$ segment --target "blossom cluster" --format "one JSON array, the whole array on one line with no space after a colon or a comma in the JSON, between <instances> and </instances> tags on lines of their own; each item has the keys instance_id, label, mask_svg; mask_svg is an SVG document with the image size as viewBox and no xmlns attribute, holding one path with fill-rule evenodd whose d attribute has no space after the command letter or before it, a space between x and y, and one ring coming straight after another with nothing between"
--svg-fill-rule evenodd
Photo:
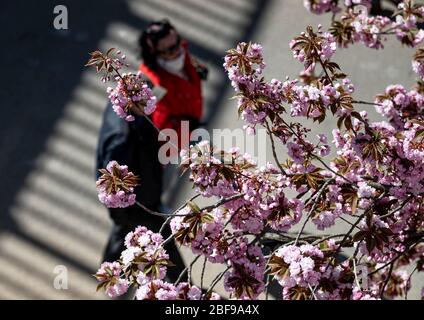
<instances>
[{"instance_id":1,"label":"blossom cluster","mask_svg":"<svg viewBox=\"0 0 424 320\"><path fill-rule=\"evenodd\" d=\"M418 28L417 24L424 21L424 7L419 5L415 5L412 0L407 0L399 3L398 8L399 9L395 18L396 20L393 26L397 39L403 43L413 47L418 46L416 45L421 44L424 38L424 31Z\"/></svg>"},{"instance_id":2,"label":"blossom cluster","mask_svg":"<svg viewBox=\"0 0 424 320\"><path fill-rule=\"evenodd\" d=\"M95 66L97 73L103 71L104 75L100 78L102 82L107 82L112 79L116 82L115 87L108 87L107 92L114 111L121 118L127 121L134 121L134 114L140 115L149 115L153 113L156 107L157 100L142 74L139 70L136 74L132 73L120 73L122 68L129 65L124 62L127 56L123 55L120 58L114 57L115 48L111 48L104 54L99 51L95 51L90 54L90 59L85 66ZM119 50L115 53L122 54Z\"/></svg>"},{"instance_id":3,"label":"blossom cluster","mask_svg":"<svg viewBox=\"0 0 424 320\"><path fill-rule=\"evenodd\" d=\"M170 283L159 280L153 280L142 285L137 291L135 296L137 300L202 300L202 294L201 290L197 287L186 282L179 283L178 285L174 285ZM207 300L220 300L220 296L213 292Z\"/></svg>"},{"instance_id":4,"label":"blossom cluster","mask_svg":"<svg viewBox=\"0 0 424 320\"><path fill-rule=\"evenodd\" d=\"M303 245L299 247L293 245L289 245L282 248L278 249L274 256L274 263L280 268L276 274L276 278L284 290L283 295L286 297L290 295L289 292L296 287L307 288L315 286L319 283L321 277L320 266L320 262L318 262L324 258L323 252L317 248L310 245ZM277 263L277 258L280 258Z\"/></svg>"},{"instance_id":5,"label":"blossom cluster","mask_svg":"<svg viewBox=\"0 0 424 320\"><path fill-rule=\"evenodd\" d=\"M264 125L269 116L274 120L274 132L284 143L293 136L293 129L298 130L300 127L288 129L280 115L285 111L284 103L290 105L291 115L307 117L321 122L325 119L327 110L331 110L333 114L344 116L345 121L350 121L352 108L351 104L352 100L351 96L355 89L353 83L342 73L337 71L341 68L335 63L330 61L337 47L334 37L327 32L322 31L319 25L317 33L310 27L298 37L292 40L290 44L294 57L304 64L303 79L287 80L283 82L276 79L267 82L262 75L262 71L265 65L262 56L255 61L261 68L245 67L246 63L240 48L231 50L225 58L225 67L232 85L236 92L236 97L238 101L238 111L242 118L248 123L247 127L251 132L258 125ZM327 72L322 77L315 77L313 74L318 65ZM245 46L260 47L256 43ZM296 127L296 123L291 124Z\"/></svg>"},{"instance_id":6,"label":"blossom cluster","mask_svg":"<svg viewBox=\"0 0 424 320\"><path fill-rule=\"evenodd\" d=\"M309 217L319 230L324 230L334 225L341 218L359 217L356 223L360 231L354 233L351 241L364 258L371 271L379 264L391 262L400 253L408 257L409 263L418 263L420 254L412 254L408 247L423 235L423 211L420 205L424 191L423 142L422 100L421 87L408 91L398 84L388 87L385 94L376 96L375 109L389 121L370 122L366 111L356 111L353 106L354 87L346 77L340 77L341 83L332 63L330 53L324 60L319 50L311 50L310 47L322 45L322 39L310 29L294 40L291 45L295 58L304 63L305 73L310 73L309 66L319 63L326 73L323 77L313 77L303 84L298 80L287 81L284 90L279 91L280 105L278 109L262 103L263 113L260 123L264 125L271 119L271 132L278 136L280 131L284 134L281 140L287 149L290 160L282 169L280 178L285 188L290 188L302 195L310 190L317 190L311 196L308 203L301 202L303 210L309 212ZM382 277L369 278L371 290L364 291L356 286L352 280L349 284L336 284L337 292L326 292L319 281L320 273L312 273L319 280L307 279L308 288L298 276L295 291L283 286L285 292L283 298L293 297L302 298L313 296L319 299L374 299L380 297L382 290L386 297L402 296L409 288L398 274L403 274L398 264L395 268L386 287L381 286L387 281ZM338 129L333 130L333 142L337 149L337 156L324 168L310 162L328 155L330 150L325 135L319 135L320 143L314 145L307 136L308 130L298 123L288 123L282 116L285 112L284 102L290 105L292 118L302 116L317 119L329 109L338 120ZM239 96L248 97L250 92L244 88L254 88L256 96L267 97L256 83L266 84L265 80L254 72L244 72L242 77L230 77L240 71L228 69L229 75ZM353 274L351 262L333 266L328 262L319 261L325 266L323 270L333 269ZM287 281L294 286L294 278L287 277ZM200 172L196 166L194 173ZM364 213L357 217L358 211ZM256 231L260 232L262 228L258 227ZM317 288L312 291L309 286ZM243 176L249 175L243 171Z\"/></svg>"},{"instance_id":7,"label":"blossom cluster","mask_svg":"<svg viewBox=\"0 0 424 320\"><path fill-rule=\"evenodd\" d=\"M147 84L143 79L141 71L136 74L129 73L127 74L122 74L122 76L117 78L117 84L115 88L109 87L107 90L113 109L119 117L124 119L127 121L134 121L134 116L130 113L136 109L143 114L150 115L155 110L156 102L156 98Z\"/></svg>"},{"instance_id":8,"label":"blossom cluster","mask_svg":"<svg viewBox=\"0 0 424 320\"><path fill-rule=\"evenodd\" d=\"M251 299L255 298L264 291L265 285L264 281L265 259L260 247L249 243L247 238L239 231L231 231L225 228L225 223L229 222L229 217L223 209L215 209L209 214L203 212L193 213L191 209L186 208L179 212L179 214L186 213L187 219L179 216L172 219L171 224L171 228L176 240L186 245L191 246L192 251L197 255L204 255L209 262L214 263L227 263L233 270L225 275L224 283L226 290L237 298L242 299ZM195 228L196 224L201 226ZM196 215L199 219L195 219Z\"/></svg>"},{"instance_id":9,"label":"blossom cluster","mask_svg":"<svg viewBox=\"0 0 424 320\"><path fill-rule=\"evenodd\" d=\"M122 208L134 205L136 201L136 196L134 193L134 189L137 185L138 178L133 173L129 171L127 165L120 165L115 161L110 161L107 165L105 169L101 169L99 170L102 175L99 178L96 183L99 201L109 208Z\"/></svg>"},{"instance_id":10,"label":"blossom cluster","mask_svg":"<svg viewBox=\"0 0 424 320\"><path fill-rule=\"evenodd\" d=\"M155 233L142 226L140 226L128 234L125 239L125 244L126 248L121 255L121 261L124 270L128 271L128 275L129 281L137 287L135 297L140 300L173 300L180 299L199 300L201 295L201 290L195 286L191 286L186 283L182 283L177 286L164 281L168 267L172 265L166 252L162 245L164 240L161 234Z\"/></svg>"},{"instance_id":11,"label":"blossom cluster","mask_svg":"<svg viewBox=\"0 0 424 320\"><path fill-rule=\"evenodd\" d=\"M336 12L341 9L339 9L333 0L304 0L303 3L305 8L309 11L316 14L321 14L332 11L332 12Z\"/></svg>"},{"instance_id":12,"label":"blossom cluster","mask_svg":"<svg viewBox=\"0 0 424 320\"><path fill-rule=\"evenodd\" d=\"M290 43L290 47L293 52L293 57L304 64L306 72L314 68L317 62L322 62L328 60L333 56L336 51L337 46L334 37L328 32L321 32L322 25L318 25L318 33L314 33L311 28L308 28L306 32L301 33L300 37L293 39Z\"/></svg>"},{"instance_id":13,"label":"blossom cluster","mask_svg":"<svg viewBox=\"0 0 424 320\"><path fill-rule=\"evenodd\" d=\"M266 67L263 58L262 49L261 45L253 43L240 43L237 48L229 50L224 59L224 67L228 74L231 84L237 93L239 108L239 115L254 127L258 123L263 123L266 116L266 109L279 109L279 102L283 97L284 92L286 85L277 80L273 80L269 83L264 82L261 76L262 70Z\"/></svg>"},{"instance_id":14,"label":"blossom cluster","mask_svg":"<svg viewBox=\"0 0 424 320\"><path fill-rule=\"evenodd\" d=\"M346 7L350 8L361 5L370 8L371 6L371 0L303 0L304 7L309 11L316 14L322 14L328 12L336 13L341 11L342 9L340 6L339 2L342 2Z\"/></svg>"},{"instance_id":15,"label":"blossom cluster","mask_svg":"<svg viewBox=\"0 0 424 320\"><path fill-rule=\"evenodd\" d=\"M293 87L293 91L291 109L291 116L300 116L318 119L325 114L326 110L330 109L331 106L338 103L343 97L350 96L354 91L354 85L346 78L339 82L325 85L320 89L316 84L298 85ZM341 116L350 113L350 108L340 108L335 112Z\"/></svg>"},{"instance_id":16,"label":"blossom cluster","mask_svg":"<svg viewBox=\"0 0 424 320\"><path fill-rule=\"evenodd\" d=\"M306 9L315 14L322 14L327 12L340 13L340 18L332 21L332 25L330 29L331 34L336 38L340 46L346 47L350 44L360 42L370 48L379 49L384 48L383 43L388 35L395 35L397 39L407 46L415 47L423 41L424 37L424 31L419 29L417 24L423 21L424 15L424 10L422 6L416 5L410 0L404 0L398 4L398 9L394 14L394 20L381 15L370 15L371 1L355 0L349 0L343 1L344 9L339 1L313 0L305 0L304 5Z\"/></svg>"},{"instance_id":17,"label":"blossom cluster","mask_svg":"<svg viewBox=\"0 0 424 320\"><path fill-rule=\"evenodd\" d=\"M145 227L139 226L132 232L127 235L125 239L125 243L126 249L121 254L121 260L124 270L131 270L131 275L139 278L138 281L147 281L155 279L163 279L166 274L167 267L169 264L169 257L165 250L161 245L163 241L162 234L154 233Z\"/></svg>"},{"instance_id":18,"label":"blossom cluster","mask_svg":"<svg viewBox=\"0 0 424 320\"><path fill-rule=\"evenodd\" d=\"M352 38L353 42L361 42L369 48L378 49L384 48L383 42L384 40L384 31L392 25L391 21L389 18L382 16L368 16L366 12L362 12L358 14L351 13L352 21L351 25L354 29L353 37ZM348 16L344 16L344 20L348 20Z\"/></svg>"},{"instance_id":19,"label":"blossom cluster","mask_svg":"<svg viewBox=\"0 0 424 320\"><path fill-rule=\"evenodd\" d=\"M378 263L388 262L402 252L406 254L408 246L423 229L423 211L420 204L424 190L422 182L424 178L423 156L424 156L420 134L424 128L423 124L412 123L408 121L402 126L402 122L397 124L397 128L386 122L379 122L369 123L365 120L365 124L358 124L357 128L365 131L355 134L341 134L338 130L334 131L334 143L340 148L338 152L339 156L331 163L332 169L340 173L348 169L344 177L357 185L358 189L353 190L343 185L343 178L336 178L339 182L340 193L338 206L345 204L341 209L345 213L353 213L358 208L371 213L357 225L362 230L355 234L354 240L358 242L360 252L367 256L369 260ZM373 180L366 179L372 175ZM356 196L353 202L351 195ZM410 257L411 261L418 259Z\"/></svg>"},{"instance_id":20,"label":"blossom cluster","mask_svg":"<svg viewBox=\"0 0 424 320\"><path fill-rule=\"evenodd\" d=\"M242 154L236 147L226 151L216 149L205 140L181 152L181 163L184 170L188 170L195 192L213 204L200 207L192 198L163 223L170 224L173 239L209 263L225 265L226 269L206 292L193 284L189 275L186 282L169 283L166 279L166 273L171 264L161 235L140 227L127 236L120 261L104 263L96 275L109 297L121 294L134 284L137 299L219 299L212 291L219 279L223 279L224 288L232 299L256 299L267 293L270 277L274 277L282 288L282 299L370 300L406 296L411 286L409 266L418 272L424 271L424 209L422 205L424 193L424 88L422 83L409 90L399 84L389 86L370 103L354 99L355 88L340 66L332 60L341 38L336 35L309 27L303 32L289 44L295 58L304 65L299 79L267 81L263 75L266 65L263 59L263 49L259 44L241 43L226 54L224 66L236 94L238 111L247 124L246 129L254 133L255 126L264 126L272 139L274 162L259 166L249 154ZM352 37L344 42L361 41L374 48L382 47L381 33L394 26L392 21L379 17L370 17L353 9L370 1L344 1L351 19ZM112 200L119 194L131 198L135 185L127 168L112 163L106 168L98 185L102 201L124 206L131 201ZM400 5L402 21L398 17L396 28L413 27L420 18L420 8ZM376 111L383 117L383 121L370 121L366 111L356 109L357 104L375 105ZM332 10L337 1L310 1L311 7L317 12ZM320 124L328 117L337 124L329 136ZM312 136L311 131L305 124L305 119L315 121L321 132ZM306 225L329 234L304 234ZM331 231L336 224L347 228L345 233L337 234ZM279 161L276 147L286 152L286 162ZM413 59L421 61L418 53Z\"/></svg>"},{"instance_id":21,"label":"blossom cluster","mask_svg":"<svg viewBox=\"0 0 424 320\"><path fill-rule=\"evenodd\" d=\"M116 262L104 262L100 267L95 276L100 283L98 289L103 288L108 296L112 298L115 297L120 296L124 294L128 291L129 285L129 281L123 278L121 278L122 274L122 268L120 263Z\"/></svg>"},{"instance_id":22,"label":"blossom cluster","mask_svg":"<svg viewBox=\"0 0 424 320\"><path fill-rule=\"evenodd\" d=\"M305 300L309 299L330 300L374 300L378 299L377 291L375 288L361 289L354 280L355 276L351 261L347 260L337 265L330 262L336 248L334 241L330 240L325 242L321 243L320 247L308 244L298 246L294 245L288 245L277 250L270 259L270 263L271 273L283 288L283 294L282 298L285 300Z\"/></svg>"},{"instance_id":23,"label":"blossom cluster","mask_svg":"<svg viewBox=\"0 0 424 320\"><path fill-rule=\"evenodd\" d=\"M270 163L260 168L247 154L240 154L239 149L234 149L227 153L216 155L208 153L211 149L209 142L205 141L187 151L182 151L182 163L190 168L190 178L193 182L197 192L208 198L215 196L235 197L221 206L227 211L225 215L220 214L214 215L221 220L230 217L230 223L233 229L254 234L260 233L267 224L275 230L286 231L301 220L303 207L301 201L295 198L291 199L285 195L285 189L289 183L285 176L280 173L275 166ZM206 163L196 161L202 157ZM227 223L225 221L218 221L221 225Z\"/></svg>"},{"instance_id":24,"label":"blossom cluster","mask_svg":"<svg viewBox=\"0 0 424 320\"><path fill-rule=\"evenodd\" d=\"M424 80L424 50L423 48L419 48L415 54L413 59L412 62L412 69L417 73L421 80Z\"/></svg>"},{"instance_id":25,"label":"blossom cluster","mask_svg":"<svg viewBox=\"0 0 424 320\"><path fill-rule=\"evenodd\" d=\"M409 90L405 89L402 85L396 84L398 85L391 85L386 88L385 93L377 96L375 100L376 105L375 107L377 112L389 119L391 125L393 125L396 130L402 130L409 120L413 119L424 112L424 95L415 89Z\"/></svg>"},{"instance_id":26,"label":"blossom cluster","mask_svg":"<svg viewBox=\"0 0 424 320\"><path fill-rule=\"evenodd\" d=\"M216 300L221 298L216 293L212 292L206 297L198 287L185 282L174 284L165 281L166 273L168 266L172 266L168 255L162 245L164 240L160 234L154 233L143 226L139 226L133 231L128 234L125 239L125 245L126 249L123 251L119 260L112 262L104 262L99 269L95 276L100 283L98 289L103 288L109 297L114 298L125 294L131 286L136 287L135 298L139 300L199 300L203 299Z\"/></svg>"}]
</instances>

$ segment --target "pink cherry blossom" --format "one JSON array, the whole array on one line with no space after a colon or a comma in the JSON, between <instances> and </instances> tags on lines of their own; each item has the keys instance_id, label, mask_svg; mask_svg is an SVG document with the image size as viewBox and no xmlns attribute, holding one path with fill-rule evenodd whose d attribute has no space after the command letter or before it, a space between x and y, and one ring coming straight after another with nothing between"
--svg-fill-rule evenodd
<instances>
[{"instance_id":1,"label":"pink cherry blossom","mask_svg":"<svg viewBox=\"0 0 424 320\"><path fill-rule=\"evenodd\" d=\"M116 161L110 161L105 169L101 169L100 172L102 174L96 183L99 200L110 208L122 208L130 206L134 204L136 200L136 196L134 193L134 189L137 184L137 177L133 173L129 171L127 166L123 165L119 165Z\"/></svg>"}]
</instances>

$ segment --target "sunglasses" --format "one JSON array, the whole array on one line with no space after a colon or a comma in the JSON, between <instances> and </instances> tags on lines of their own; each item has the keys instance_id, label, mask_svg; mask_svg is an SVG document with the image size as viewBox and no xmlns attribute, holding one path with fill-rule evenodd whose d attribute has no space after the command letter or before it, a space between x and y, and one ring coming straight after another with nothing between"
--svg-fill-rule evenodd
<instances>
[{"instance_id":1,"label":"sunglasses","mask_svg":"<svg viewBox=\"0 0 424 320\"><path fill-rule=\"evenodd\" d=\"M175 44L165 49L161 50L157 50L157 53L161 55L168 56L172 55L179 51L181 47L181 40L180 36L177 36L177 40Z\"/></svg>"}]
</instances>

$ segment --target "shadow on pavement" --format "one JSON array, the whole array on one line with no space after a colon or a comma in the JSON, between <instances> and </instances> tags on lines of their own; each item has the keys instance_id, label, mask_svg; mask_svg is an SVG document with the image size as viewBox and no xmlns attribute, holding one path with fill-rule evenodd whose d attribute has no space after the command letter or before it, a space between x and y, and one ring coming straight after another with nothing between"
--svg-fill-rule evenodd
<instances>
[{"instance_id":1,"label":"shadow on pavement","mask_svg":"<svg viewBox=\"0 0 424 320\"><path fill-rule=\"evenodd\" d=\"M3 113L0 129L0 166L4 169L0 186L0 237L11 235L31 245L31 251L24 257L22 252L7 252L0 243L0 262L5 261L10 266L32 275L38 281L50 283L54 274L43 265L33 265L34 272L21 267L24 260L36 251L51 257L89 277L95 270L108 229L106 209L104 219L86 213L93 209L101 210L94 189L85 187L83 183L94 183L94 155L95 149L90 141L97 138L98 126L104 106L85 98L74 99L74 91L81 82L88 53L98 48L102 40L108 37L106 31L112 22L123 24L132 30L140 30L149 22L132 11L129 1L108 0L104 1L78 1L64 0L59 3L67 7L69 15L69 30L55 30L53 25L55 1L18 1L4 1L0 15L0 25L4 47L0 54L3 68L0 98ZM190 27L207 34L209 28L193 18L206 15L202 1L181 0L180 6L185 6L193 20L185 18L186 25L179 30L189 41L192 53L203 61L220 70L219 81L208 89L215 91L207 106L210 111L207 121L211 122L218 112L229 84L222 68L224 52L213 51L185 33ZM238 1L216 0L214 5L224 6L230 11L242 11L247 4L252 8L245 13L248 22L242 27L226 15L208 14L220 23L236 30L237 36L219 35L222 39L209 38L208 42L213 45L216 40L226 41L234 45L240 41L249 41L264 11L273 0ZM14 278L0 272L0 283L22 296L33 298L53 298L47 293L30 289ZM174 11L171 2L145 0L131 3L170 18L181 19L181 13ZM96 125L82 116L74 118L66 114L66 106L72 99L96 120ZM36 174L44 158L50 161L40 182L32 187L32 191L21 194L30 178ZM48 145L55 142L56 126L66 116L67 132L58 143L56 152L49 150ZM21 208L25 213L18 221L13 211L22 197L27 198L26 205ZM107 96L100 82L98 86L87 87L101 101ZM90 298L92 293L83 294L77 290L71 292L73 298ZM66 241L76 242L77 251L66 251ZM92 226L98 233L83 232L83 227ZM178 183L170 193L175 194L178 189ZM54 239L58 235L64 235L63 240ZM81 177L81 181L74 182L75 177Z\"/></svg>"}]
</instances>

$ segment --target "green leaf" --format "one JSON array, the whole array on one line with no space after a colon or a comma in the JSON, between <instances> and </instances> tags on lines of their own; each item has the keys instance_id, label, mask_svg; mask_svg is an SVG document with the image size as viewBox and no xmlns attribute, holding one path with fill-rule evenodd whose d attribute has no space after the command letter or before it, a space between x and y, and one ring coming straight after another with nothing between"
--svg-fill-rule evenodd
<instances>
[{"instance_id":1,"label":"green leaf","mask_svg":"<svg viewBox=\"0 0 424 320\"><path fill-rule=\"evenodd\" d=\"M198 205L195 203L191 201L190 200L187 204L193 213L200 213L201 211Z\"/></svg>"},{"instance_id":2,"label":"green leaf","mask_svg":"<svg viewBox=\"0 0 424 320\"><path fill-rule=\"evenodd\" d=\"M108 55L113 52L115 49L116 48L111 48L107 51L106 56L110 56Z\"/></svg>"},{"instance_id":3,"label":"green leaf","mask_svg":"<svg viewBox=\"0 0 424 320\"><path fill-rule=\"evenodd\" d=\"M109 282L105 281L106 282L102 282L98 284L96 288L96 292L102 289L106 289L107 286Z\"/></svg>"},{"instance_id":4,"label":"green leaf","mask_svg":"<svg viewBox=\"0 0 424 320\"><path fill-rule=\"evenodd\" d=\"M214 221L214 217L212 215L208 214L204 214L203 216L202 214L201 221L203 223L213 223Z\"/></svg>"}]
</instances>

